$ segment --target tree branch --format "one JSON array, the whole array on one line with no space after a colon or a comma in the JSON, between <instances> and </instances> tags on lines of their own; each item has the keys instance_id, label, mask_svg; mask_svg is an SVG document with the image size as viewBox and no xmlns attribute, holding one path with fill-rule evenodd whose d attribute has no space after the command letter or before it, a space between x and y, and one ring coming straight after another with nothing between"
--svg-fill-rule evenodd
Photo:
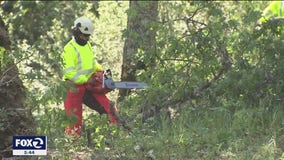
<instances>
[{"instance_id":1,"label":"tree branch","mask_svg":"<svg viewBox=\"0 0 284 160\"><path fill-rule=\"evenodd\" d=\"M222 75L223 75L230 69L232 64L229 53L228 53L227 49L223 46L219 46L218 48L217 55L219 55L221 59L221 67L218 71L217 74L212 77L213 78L209 80L202 85L191 93L190 95L185 97L181 100L177 100L172 103L174 104L178 103L182 103L184 102L201 96L203 91L211 87L211 85L219 79L220 79Z\"/></svg>"}]
</instances>

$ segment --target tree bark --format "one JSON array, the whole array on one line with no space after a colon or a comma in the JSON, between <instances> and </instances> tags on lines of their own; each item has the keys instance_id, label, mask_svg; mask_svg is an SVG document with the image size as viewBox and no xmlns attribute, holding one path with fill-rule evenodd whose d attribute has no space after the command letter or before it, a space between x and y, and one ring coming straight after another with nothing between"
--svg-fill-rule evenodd
<instances>
[{"instance_id":1,"label":"tree bark","mask_svg":"<svg viewBox=\"0 0 284 160\"><path fill-rule=\"evenodd\" d=\"M154 65L155 63L156 39L155 40L156 34L155 22L157 22L158 12L158 1L130 1L130 6L128 11L127 32L127 36L124 47L123 52L123 58L121 78L122 81L136 81L136 71L142 69L146 69ZM119 90L119 101L121 101L125 96L129 94L129 90Z\"/></svg>"},{"instance_id":2,"label":"tree bark","mask_svg":"<svg viewBox=\"0 0 284 160\"><path fill-rule=\"evenodd\" d=\"M10 45L11 45L8 34L3 21L0 17L0 118L0 157L12 157L12 148L13 142L12 140L14 135L34 135L35 131L35 128L33 124L33 119L30 113L25 109L25 89L21 80L19 77L19 72L17 67L13 59L9 58L10 50Z\"/></svg>"}]
</instances>

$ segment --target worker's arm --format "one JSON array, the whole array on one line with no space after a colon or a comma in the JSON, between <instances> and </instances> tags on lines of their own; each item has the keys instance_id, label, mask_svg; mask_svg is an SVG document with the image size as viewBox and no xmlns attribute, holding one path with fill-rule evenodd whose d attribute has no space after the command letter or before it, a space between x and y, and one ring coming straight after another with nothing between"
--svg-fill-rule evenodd
<instances>
[{"instance_id":1,"label":"worker's arm","mask_svg":"<svg viewBox=\"0 0 284 160\"><path fill-rule=\"evenodd\" d=\"M74 49L67 45L67 46L64 47L64 50L62 54L63 66L63 80L72 80L75 76L77 74L76 65L77 60L76 59L76 54L74 50Z\"/></svg>"}]
</instances>

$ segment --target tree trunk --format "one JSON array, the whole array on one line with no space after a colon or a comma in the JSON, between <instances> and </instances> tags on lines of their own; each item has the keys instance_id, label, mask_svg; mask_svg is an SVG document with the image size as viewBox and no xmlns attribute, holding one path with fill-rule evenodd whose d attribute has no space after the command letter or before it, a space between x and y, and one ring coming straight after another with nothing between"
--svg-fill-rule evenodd
<instances>
[{"instance_id":1,"label":"tree trunk","mask_svg":"<svg viewBox=\"0 0 284 160\"><path fill-rule=\"evenodd\" d=\"M33 124L33 120L31 114L25 110L25 89L21 80L19 77L19 73L18 69L10 55L10 42L7 31L3 21L0 17L0 118L0 158L7 157L12 157L12 149L13 141L12 143L13 136L18 135L35 135L35 128Z\"/></svg>"},{"instance_id":2,"label":"tree trunk","mask_svg":"<svg viewBox=\"0 0 284 160\"><path fill-rule=\"evenodd\" d=\"M127 36L124 47L123 52L123 60L121 78L122 81L136 81L136 71L140 69L147 69L155 64L155 59L154 57L156 49L156 39L155 41L156 33L155 22L157 22L158 12L158 1L130 1L130 6L128 11L127 32ZM121 101L125 96L129 94L129 90L119 90L119 101Z\"/></svg>"}]
</instances>

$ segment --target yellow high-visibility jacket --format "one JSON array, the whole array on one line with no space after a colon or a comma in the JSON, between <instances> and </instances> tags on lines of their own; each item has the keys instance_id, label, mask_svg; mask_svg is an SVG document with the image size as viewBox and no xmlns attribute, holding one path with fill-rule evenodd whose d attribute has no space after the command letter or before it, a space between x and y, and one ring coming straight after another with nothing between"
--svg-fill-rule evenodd
<instances>
[{"instance_id":1,"label":"yellow high-visibility jacket","mask_svg":"<svg viewBox=\"0 0 284 160\"><path fill-rule=\"evenodd\" d=\"M97 72L97 71L102 69L102 66L98 64L94 57L94 52L93 54L92 48L89 42L84 46L78 45L74 39L72 39L65 45L64 50L62 54L63 66L63 80L70 80L74 82L76 84L82 84L86 83L93 73Z\"/></svg>"},{"instance_id":2,"label":"yellow high-visibility jacket","mask_svg":"<svg viewBox=\"0 0 284 160\"><path fill-rule=\"evenodd\" d=\"M284 0L280 1L273 1L269 4L268 8L267 6L263 12L262 17L259 21L262 22L264 22L271 18L279 18L284 17Z\"/></svg>"}]
</instances>

